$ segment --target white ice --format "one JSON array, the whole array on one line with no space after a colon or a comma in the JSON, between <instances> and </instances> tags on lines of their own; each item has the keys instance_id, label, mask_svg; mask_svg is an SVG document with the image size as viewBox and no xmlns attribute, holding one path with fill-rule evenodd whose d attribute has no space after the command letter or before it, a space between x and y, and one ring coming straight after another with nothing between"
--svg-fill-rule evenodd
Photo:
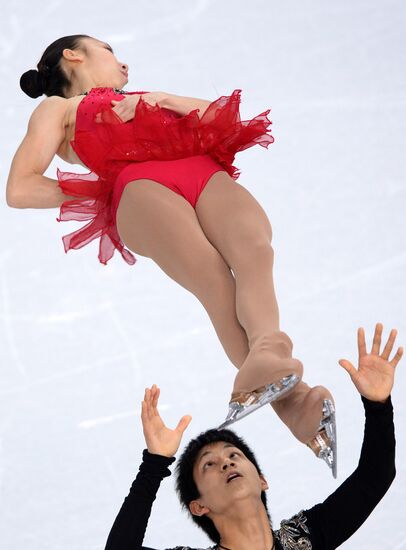
<instances>
[{"instance_id":1,"label":"white ice","mask_svg":"<svg viewBox=\"0 0 406 550\"><path fill-rule=\"evenodd\" d=\"M240 423L237 430L254 449L270 481L269 504L274 524L326 498L356 467L362 439L364 418L361 401L346 372L337 364L341 357L357 360L356 328L364 325L369 341L376 321L384 323L385 337L393 326L399 330L399 344L406 344L405 118L406 102L406 9L403 0L284 1L204 0L95 2L13 0L1 6L0 89L2 110L0 167L2 179L0 269L0 494L0 547L5 550L102 550L111 526L138 470L144 443L139 413L144 388L155 382L161 386L161 412L172 427L184 413L194 416L184 441L223 420L235 372L219 343L205 310L195 297L168 278L151 260L140 257L134 267L127 266L117 254L107 267L98 263L96 243L65 255L60 237L79 226L74 223L56 223L57 210L19 210L6 207L4 190L11 160L25 132L30 113L40 100L31 100L19 89L19 76L37 63L47 44L67 34L85 33L110 42L121 60L130 65L129 90L161 91L212 100L242 88L241 116L248 119L271 107L275 142L267 151L259 146L236 155L236 165L243 171L239 181L259 200L272 222L276 256L275 275L282 327L294 341L294 354L304 362L307 382L330 387L338 407L339 477L335 482L326 467L292 437L268 406ZM342 548L406 550L405 502L406 498L406 360L399 364L393 396L397 434L397 479L368 520ZM180 509L174 490L174 475L162 483L143 544L160 549L177 545L208 546L209 542ZM54 178L56 168L83 171L55 159L45 174Z\"/></svg>"}]
</instances>

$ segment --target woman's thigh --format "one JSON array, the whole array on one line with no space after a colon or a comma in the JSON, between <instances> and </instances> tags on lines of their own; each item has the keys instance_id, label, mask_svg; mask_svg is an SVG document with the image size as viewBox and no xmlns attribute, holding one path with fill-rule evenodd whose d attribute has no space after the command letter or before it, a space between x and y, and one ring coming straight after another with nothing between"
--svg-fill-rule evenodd
<instances>
[{"instance_id":1,"label":"woman's thigh","mask_svg":"<svg viewBox=\"0 0 406 550\"><path fill-rule=\"evenodd\" d=\"M217 250L208 240L201 227L194 208L183 197L164 186L152 180L140 179L127 184L123 192L117 211L116 219L118 232L125 245L136 254L151 258L173 279L184 287L200 297L210 291L210 287L226 277L233 276Z\"/></svg>"},{"instance_id":2,"label":"woman's thigh","mask_svg":"<svg viewBox=\"0 0 406 550\"><path fill-rule=\"evenodd\" d=\"M223 172L218 172L211 177L200 196L196 206L196 214L201 227L207 238L220 253L232 270L242 261L252 261L257 257L267 255L273 252L270 245L272 238L272 228L266 213L262 207L246 188L236 182L227 174Z\"/></svg>"}]
</instances>

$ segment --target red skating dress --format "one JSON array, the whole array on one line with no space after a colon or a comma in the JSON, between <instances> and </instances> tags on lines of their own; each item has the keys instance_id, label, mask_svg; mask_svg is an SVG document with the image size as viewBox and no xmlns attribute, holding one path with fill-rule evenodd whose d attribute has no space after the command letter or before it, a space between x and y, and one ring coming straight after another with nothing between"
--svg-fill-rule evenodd
<instances>
[{"instance_id":1,"label":"red skating dress","mask_svg":"<svg viewBox=\"0 0 406 550\"><path fill-rule=\"evenodd\" d=\"M125 95L111 88L93 88L81 101L77 109L75 134L70 146L90 172L79 174L57 170L59 185L64 194L78 198L63 202L58 221L77 221L88 222L85 226L63 237L65 251L80 248L99 237L99 261L105 265L117 249L128 264L134 264L136 259L121 240L116 228L115 215L125 184L138 178L149 178L159 182L161 173L163 183L168 171L168 161L179 161L179 178L193 177L195 172L212 173L217 170L225 170L235 181L241 173L232 165L236 153L257 144L267 148L274 140L270 133L269 109L250 120L241 121L239 113L240 96L241 90L234 90L230 96L222 96L210 104L200 119L197 108L183 117L172 110L149 104L141 98L135 108L134 118L124 123L112 109L111 99L121 100ZM176 175L176 162L171 162L170 172ZM125 92L125 94L143 94L148 92ZM184 161L181 167L181 159L187 159L186 168Z\"/></svg>"}]
</instances>

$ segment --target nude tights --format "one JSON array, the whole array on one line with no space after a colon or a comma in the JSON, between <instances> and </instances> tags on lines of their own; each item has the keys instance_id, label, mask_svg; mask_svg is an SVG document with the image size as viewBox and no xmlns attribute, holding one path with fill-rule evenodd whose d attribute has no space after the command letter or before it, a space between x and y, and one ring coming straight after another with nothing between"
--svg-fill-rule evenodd
<instances>
[{"instance_id":1,"label":"nude tights","mask_svg":"<svg viewBox=\"0 0 406 550\"><path fill-rule=\"evenodd\" d=\"M231 362L238 370L234 383L233 392L250 391L293 372L302 376L303 364L292 356L292 341L286 333L280 330L278 305L275 295L273 276L274 252L271 244L272 229L265 211L247 189L221 171L214 174L207 183L194 209L184 198L155 181L143 179L128 183L124 190L117 212L117 227L122 240L135 254L151 258L169 277L196 296L207 312L222 345ZM275 410L295 435L294 425L295 409L311 389L301 381L285 400L273 404Z\"/></svg>"}]
</instances>

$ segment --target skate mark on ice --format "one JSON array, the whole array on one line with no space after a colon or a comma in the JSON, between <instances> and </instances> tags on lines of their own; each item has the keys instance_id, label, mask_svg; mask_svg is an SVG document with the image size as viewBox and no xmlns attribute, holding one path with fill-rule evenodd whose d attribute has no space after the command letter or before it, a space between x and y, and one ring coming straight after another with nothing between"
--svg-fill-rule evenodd
<instances>
[{"instance_id":1,"label":"skate mark on ice","mask_svg":"<svg viewBox=\"0 0 406 550\"><path fill-rule=\"evenodd\" d=\"M92 419L82 421L78 425L78 429L90 429L95 427L99 425L106 424L124 419L135 416L139 417L141 414L141 409L139 408L133 411L129 411ZM171 406L163 404L159 404L159 410L162 411L169 410Z\"/></svg>"}]
</instances>

